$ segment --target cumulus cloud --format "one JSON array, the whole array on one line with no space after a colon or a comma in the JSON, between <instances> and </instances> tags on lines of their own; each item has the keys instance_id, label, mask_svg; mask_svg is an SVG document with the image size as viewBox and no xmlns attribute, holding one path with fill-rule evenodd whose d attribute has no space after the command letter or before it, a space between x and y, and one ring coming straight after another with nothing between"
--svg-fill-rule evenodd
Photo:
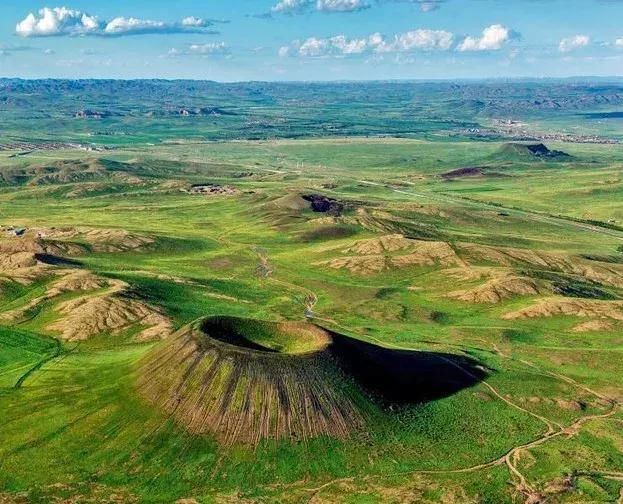
<instances>
[{"instance_id":1,"label":"cumulus cloud","mask_svg":"<svg viewBox=\"0 0 623 504\"><path fill-rule=\"evenodd\" d=\"M480 37L474 37L468 36L458 45L457 50L462 52L473 51L492 51L501 49L503 46L511 40L519 37L519 34L500 24L495 24L484 29Z\"/></svg>"},{"instance_id":2,"label":"cumulus cloud","mask_svg":"<svg viewBox=\"0 0 623 504\"><path fill-rule=\"evenodd\" d=\"M623 37L621 37L615 40L615 46L618 47L623 47Z\"/></svg>"},{"instance_id":3,"label":"cumulus cloud","mask_svg":"<svg viewBox=\"0 0 623 504\"><path fill-rule=\"evenodd\" d=\"M452 46L454 40L454 36L451 32L440 30L417 29L417 30L395 35L392 41L381 40L374 45L375 52L379 53L388 52L408 52L416 50L430 51L433 50L449 50Z\"/></svg>"},{"instance_id":4,"label":"cumulus cloud","mask_svg":"<svg viewBox=\"0 0 623 504\"><path fill-rule=\"evenodd\" d=\"M31 13L16 25L16 33L21 36L50 36L62 34L77 35L92 33L102 30L105 26L98 18L76 10L73 10L63 7L50 8L46 7L38 11L38 15Z\"/></svg>"},{"instance_id":5,"label":"cumulus cloud","mask_svg":"<svg viewBox=\"0 0 623 504\"><path fill-rule=\"evenodd\" d=\"M279 13L296 14L314 10L322 12L357 12L371 7L365 0L281 0L271 8L272 13Z\"/></svg>"},{"instance_id":6,"label":"cumulus cloud","mask_svg":"<svg viewBox=\"0 0 623 504\"><path fill-rule=\"evenodd\" d=\"M366 9L371 6L363 0L316 0L316 8L318 11L331 12L353 12Z\"/></svg>"},{"instance_id":7,"label":"cumulus cloud","mask_svg":"<svg viewBox=\"0 0 623 504\"><path fill-rule=\"evenodd\" d=\"M208 33L207 28L216 22L194 17L188 17L177 23L170 23L136 18L117 17L109 21L101 20L97 17L83 12L62 7L49 8L45 6L36 13L31 13L16 25L16 34L23 37L76 36L116 36L161 33Z\"/></svg>"},{"instance_id":8,"label":"cumulus cloud","mask_svg":"<svg viewBox=\"0 0 623 504\"><path fill-rule=\"evenodd\" d=\"M279 55L283 57L297 55L305 57L325 57L329 56L342 57L355 55L368 54L405 53L420 51L447 51L453 46L454 35L448 31L419 29L413 31L397 34L390 38L386 37L379 33L375 33L363 38L349 38L344 35L339 35L328 38L311 37L302 41L295 41L289 46L279 48Z\"/></svg>"},{"instance_id":9,"label":"cumulus cloud","mask_svg":"<svg viewBox=\"0 0 623 504\"><path fill-rule=\"evenodd\" d=\"M303 40L295 40L288 46L280 47L279 52L280 56L326 57L330 56L341 57L361 54L380 55L391 53L402 54L419 52L448 51L454 48L459 52L480 51L494 51L500 49L509 42L521 36L503 25L493 25L484 29L480 37L466 37L457 44L455 35L451 32L443 30L420 29L396 34L388 37L380 33L374 33L364 38L350 38L344 35L325 38L313 37Z\"/></svg>"},{"instance_id":10,"label":"cumulus cloud","mask_svg":"<svg viewBox=\"0 0 623 504\"><path fill-rule=\"evenodd\" d=\"M181 21L182 26L204 28L212 25L214 22L210 20L204 20L206 19L190 16L185 18Z\"/></svg>"},{"instance_id":11,"label":"cumulus cloud","mask_svg":"<svg viewBox=\"0 0 623 504\"><path fill-rule=\"evenodd\" d=\"M131 17L130 18L118 17L110 21L104 28L104 33L114 35L145 33L162 31L166 26L164 22L140 19Z\"/></svg>"},{"instance_id":12,"label":"cumulus cloud","mask_svg":"<svg viewBox=\"0 0 623 504\"><path fill-rule=\"evenodd\" d=\"M223 41L218 43L193 44L181 49L173 48L169 50L168 55L173 56L195 55L202 56L219 55L221 56L230 54L230 49Z\"/></svg>"},{"instance_id":13,"label":"cumulus cloud","mask_svg":"<svg viewBox=\"0 0 623 504\"><path fill-rule=\"evenodd\" d=\"M576 35L572 37L565 38L560 41L559 48L560 52L569 52L579 48L585 47L590 44L590 37L583 35Z\"/></svg>"},{"instance_id":14,"label":"cumulus cloud","mask_svg":"<svg viewBox=\"0 0 623 504\"><path fill-rule=\"evenodd\" d=\"M272 7L272 12L279 13L296 13L305 11L311 4L310 0L282 0Z\"/></svg>"}]
</instances>

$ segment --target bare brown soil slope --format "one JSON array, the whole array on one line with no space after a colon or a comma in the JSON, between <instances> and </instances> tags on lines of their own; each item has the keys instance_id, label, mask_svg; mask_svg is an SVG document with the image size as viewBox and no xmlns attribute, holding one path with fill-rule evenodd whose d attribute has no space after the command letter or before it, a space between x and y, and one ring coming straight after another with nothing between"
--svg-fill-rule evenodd
<instances>
[{"instance_id":1,"label":"bare brown soil slope","mask_svg":"<svg viewBox=\"0 0 623 504\"><path fill-rule=\"evenodd\" d=\"M341 438L363 423L363 417L355 402L348 396L322 353L297 356L250 350L208 338L197 328L189 328L179 333L149 359L140 371L138 386L143 395L171 414L191 432L198 434L211 434L225 444L237 442L256 444L262 439L271 438L307 439L323 435Z\"/></svg>"},{"instance_id":2,"label":"bare brown soil slope","mask_svg":"<svg viewBox=\"0 0 623 504\"><path fill-rule=\"evenodd\" d=\"M577 256L572 256L560 253L549 252L536 250L486 246L477 244L461 243L457 246L460 256L470 264L493 264L498 266L531 268L581 276L592 281L615 287L623 287L623 265L590 260Z\"/></svg>"},{"instance_id":3,"label":"bare brown soil slope","mask_svg":"<svg viewBox=\"0 0 623 504\"><path fill-rule=\"evenodd\" d=\"M546 298L526 308L505 314L503 318L508 320L544 317L549 317L562 315L623 321L623 301L601 301L572 298Z\"/></svg>"},{"instance_id":4,"label":"bare brown soil slope","mask_svg":"<svg viewBox=\"0 0 623 504\"><path fill-rule=\"evenodd\" d=\"M0 314L0 320L15 322L25 319L31 311L48 302L59 302L55 299L66 293L76 293L80 296L64 302L53 308L60 316L53 322L47 325L45 329L58 334L63 339L69 341L82 341L103 333L116 334L135 328L139 331L134 339L142 341L167 338L172 332L172 325L170 320L156 308L149 305L141 300L130 296L128 285L121 281L99 277L85 270L69 270L48 268L45 273L57 275L58 279L52 282L44 294L31 300L26 304L16 309Z\"/></svg>"},{"instance_id":5,"label":"bare brown soil slope","mask_svg":"<svg viewBox=\"0 0 623 504\"><path fill-rule=\"evenodd\" d=\"M458 266L464 266L463 262L448 243L437 241L428 241L408 239L402 235L394 234L371 239L357 241L349 247L340 252L347 254L357 254L340 257L319 263L334 269L347 269L353 273L364 274L371 274L394 268L403 268L411 266L430 266L439 265L443 267Z\"/></svg>"},{"instance_id":6,"label":"bare brown soil slope","mask_svg":"<svg viewBox=\"0 0 623 504\"><path fill-rule=\"evenodd\" d=\"M615 328L613 322L606 320L593 320L585 322L576 325L573 329L574 332L582 333L589 332L598 332L602 331L604 332L611 331Z\"/></svg>"},{"instance_id":7,"label":"bare brown soil slope","mask_svg":"<svg viewBox=\"0 0 623 504\"><path fill-rule=\"evenodd\" d=\"M61 228L38 228L28 231L29 234L36 235L47 241L53 241L59 247L65 246L73 242L82 243L87 244L94 252L118 252L136 250L145 247L154 243L153 238L121 229L59 227ZM75 254L81 250L79 250L69 251Z\"/></svg>"},{"instance_id":8,"label":"bare brown soil slope","mask_svg":"<svg viewBox=\"0 0 623 504\"><path fill-rule=\"evenodd\" d=\"M54 270L50 267L46 273L59 275L61 278L53 282L44 295L37 297L33 299L25 305L13 310L0 314L0 320L13 321L18 321L26 317L28 312L41 304L65 293L83 291L92 291L108 287L112 287L116 290L122 290L128 286L122 282L114 281L98 277L87 271L83 270Z\"/></svg>"},{"instance_id":9,"label":"bare brown soil slope","mask_svg":"<svg viewBox=\"0 0 623 504\"><path fill-rule=\"evenodd\" d=\"M39 260L39 256L48 254L50 250L57 252L56 247L44 243L39 240L24 238L9 238L0 240L0 276L23 284L27 284L47 273L48 267Z\"/></svg>"},{"instance_id":10,"label":"bare brown soil slope","mask_svg":"<svg viewBox=\"0 0 623 504\"><path fill-rule=\"evenodd\" d=\"M523 296L538 295L541 291L533 280L509 273L502 273L500 274L493 274L491 278L481 285L473 288L455 291L447 295L449 297L466 302L496 304L501 302L506 299L516 296L525 295Z\"/></svg>"},{"instance_id":11,"label":"bare brown soil slope","mask_svg":"<svg viewBox=\"0 0 623 504\"><path fill-rule=\"evenodd\" d=\"M99 334L108 333L116 334L137 326L144 328L136 335L136 340L141 341L166 338L172 333L171 321L159 311L141 301L130 298L122 292L116 292L97 296L87 296L65 302L60 305L57 310L61 317L46 328L51 331L58 332L62 339L69 341L79 341L88 339Z\"/></svg>"}]
</instances>

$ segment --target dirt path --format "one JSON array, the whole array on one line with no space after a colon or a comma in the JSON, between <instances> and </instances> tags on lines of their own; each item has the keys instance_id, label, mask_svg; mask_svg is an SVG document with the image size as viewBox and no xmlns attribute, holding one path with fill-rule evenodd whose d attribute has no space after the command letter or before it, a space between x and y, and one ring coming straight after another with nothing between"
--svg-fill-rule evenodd
<instances>
[{"instance_id":1,"label":"dirt path","mask_svg":"<svg viewBox=\"0 0 623 504\"><path fill-rule=\"evenodd\" d=\"M296 302L303 305L304 309L304 315L306 319L315 319L314 308L318 301L318 297L315 292L303 286L275 278L273 275L274 271L270 264L268 253L265 249L256 246L251 248L258 258L258 265L256 269L256 277L267 280L274 284L278 285L287 289L299 292L304 296L301 298L295 297Z\"/></svg>"},{"instance_id":2,"label":"dirt path","mask_svg":"<svg viewBox=\"0 0 623 504\"><path fill-rule=\"evenodd\" d=\"M257 246L252 247L252 251L256 254L258 262L255 272L257 277L262 279L266 279L270 278L274 271L270 264L267 251L264 248Z\"/></svg>"},{"instance_id":3,"label":"dirt path","mask_svg":"<svg viewBox=\"0 0 623 504\"><path fill-rule=\"evenodd\" d=\"M306 319L315 319L314 307L315 307L318 301L318 296L308 288L270 277L270 281L273 283L291 290L295 290L300 292L304 295L302 298L296 298L297 302L304 306L304 315Z\"/></svg>"},{"instance_id":4,"label":"dirt path","mask_svg":"<svg viewBox=\"0 0 623 504\"><path fill-rule=\"evenodd\" d=\"M550 376L582 390L610 404L610 409L605 413L592 415L579 418L567 426L538 414L508 399L493 386L485 381L481 383L498 399L510 407L536 419L545 425L547 429L541 436L529 442L512 447L508 452L496 459L469 467L450 470L424 471L426 470L413 471L385 476L434 475L468 473L476 472L504 464L511 475L516 492L524 498L526 502L538 502L541 498L538 489L532 485L518 467L523 453L562 436L570 438L577 434L586 423L596 420L609 418L620 412L620 404L585 385L579 383L571 378L564 375L543 369L531 362L524 359L516 359L509 355L499 351L494 346L493 351L502 358L516 361L546 376ZM307 288L270 277L271 281L289 289L297 290L304 293L311 302L309 313L313 314L313 319L349 333L355 332L333 320L324 318L319 314L315 314L311 311L318 300L317 294ZM340 478L329 481L315 488L305 490L310 493L306 501L311 502L324 490L337 484L351 482L360 479L365 481L378 476L359 477L352 476L344 478ZM413 352L413 348L389 343L368 335L359 334L358 336L365 341L372 341L386 348ZM623 474L615 473L602 473L610 478L623 478ZM457 367L467 374L472 376L470 372L447 359L447 362Z\"/></svg>"},{"instance_id":5,"label":"dirt path","mask_svg":"<svg viewBox=\"0 0 623 504\"><path fill-rule=\"evenodd\" d=\"M370 479L395 476L436 475L467 473L476 472L504 464L508 469L513 481L513 485L517 493L523 496L526 502L538 502L541 497L537 488L532 485L518 467L523 453L562 436L570 438L577 434L586 423L596 420L611 418L621 410L621 405L615 401L568 377L560 374L544 370L527 360L518 360L523 364L537 370L542 374L554 377L587 392L596 397L610 404L610 410L604 413L592 415L579 418L569 425L565 426L527 409L511 401L505 397L494 387L485 381L481 383L496 397L511 407L535 418L544 424L548 428L542 435L532 441L515 446L502 456L493 460L469 467L451 470L418 470L379 476L337 478L315 488L305 490L311 493L305 501L311 504L322 491L337 484L351 482L359 479L366 481ZM410 351L415 349L380 341L376 338L365 335L358 335L365 340L371 340L387 348ZM600 472L603 476L623 481L623 473L604 472ZM331 320L330 324L347 332L354 332ZM471 377L471 373L455 363L447 360L451 364L458 367ZM498 353L501 357L516 360L505 354Z\"/></svg>"},{"instance_id":6,"label":"dirt path","mask_svg":"<svg viewBox=\"0 0 623 504\"><path fill-rule=\"evenodd\" d=\"M395 474L395 476L472 473L504 464L508 469L517 492L525 498L526 502L537 501L540 497L538 491L528 480L518 467L523 453L561 436L571 437L578 433L584 424L594 420L610 418L620 411L620 405L614 401L566 376L542 369L527 360L518 360L523 364L550 376L577 387L610 404L610 410L602 414L586 416L578 419L566 427L561 424L529 410L505 397L494 387L485 381L483 385L497 398L509 406L542 422L548 428L541 436L529 442L512 447L508 452L496 459L469 467L450 470L427 471L423 470ZM392 190L409 195L432 199L447 203L451 202L486 208L502 209L540 221L563 227L574 227L623 239L623 234L593 226L521 210L505 208L467 200L400 190L388 187ZM332 320L322 317L313 311L319 297L312 291L302 286L274 278L269 264L268 255L265 251L253 248L259 259L258 275L280 286L303 293L304 297L305 314L307 318L325 322L348 333L353 331ZM331 480L318 487L304 490L310 493L306 502L312 502L324 490L337 484L351 482L360 479L367 480L378 476L359 477L353 476ZM359 335L362 339L374 342L384 347L399 350L413 351L413 348L392 344L367 335ZM383 184L360 180L357 182L387 187ZM496 351L500 357L515 360L512 356ZM616 478L623 477L617 473L611 474L603 473L607 477ZM467 370L461 368L465 373L470 374Z\"/></svg>"},{"instance_id":7,"label":"dirt path","mask_svg":"<svg viewBox=\"0 0 623 504\"><path fill-rule=\"evenodd\" d=\"M547 432L540 437L530 442L513 447L504 455L488 462L460 469L446 470L420 470L401 472L385 475L380 475L361 477L351 477L334 479L316 488L304 489L311 493L305 501L311 503L324 490L337 484L351 482L357 480L367 481L374 479L401 476L432 475L443 475L472 473L505 464L514 480L513 484L517 492L525 498L525 502L540 502L540 496L538 491L526 478L517 467L521 457L521 453L541 445L551 440L564 435L569 435L572 431L577 432L582 425L594 420L609 418L620 411L619 405L614 405L609 412L580 418L567 427L553 432L548 428ZM599 474L607 478L623 482L623 473L600 471ZM520 406L512 405L521 410ZM501 397L496 390L496 396ZM548 424L552 422L545 420ZM531 412L526 412L533 415Z\"/></svg>"}]
</instances>

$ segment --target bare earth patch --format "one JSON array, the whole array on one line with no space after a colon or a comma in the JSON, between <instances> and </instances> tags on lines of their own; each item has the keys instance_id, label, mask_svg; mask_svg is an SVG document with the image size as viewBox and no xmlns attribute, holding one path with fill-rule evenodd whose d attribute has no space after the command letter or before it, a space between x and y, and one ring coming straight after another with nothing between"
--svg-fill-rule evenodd
<instances>
[{"instance_id":1,"label":"bare earth patch","mask_svg":"<svg viewBox=\"0 0 623 504\"><path fill-rule=\"evenodd\" d=\"M592 320L590 321L581 323L577 325L573 328L573 331L578 333L591 332L609 331L615 328L612 322L605 320Z\"/></svg>"},{"instance_id":2,"label":"bare earth patch","mask_svg":"<svg viewBox=\"0 0 623 504\"><path fill-rule=\"evenodd\" d=\"M580 257L558 253L535 250L487 246L467 243L459 243L458 248L460 255L470 264L487 263L492 263L499 266L514 267L529 267L569 274L578 275L592 281L616 287L623 287L623 265L596 261L590 261Z\"/></svg>"},{"instance_id":3,"label":"bare earth patch","mask_svg":"<svg viewBox=\"0 0 623 504\"><path fill-rule=\"evenodd\" d=\"M0 320L10 321L14 322L23 319L29 311L44 302L66 293L82 291L92 291L109 287L116 291L120 291L128 287L125 283L98 277L87 271L83 270L59 270L53 272L62 275L60 279L52 283L44 295L35 298L22 307L0 314Z\"/></svg>"},{"instance_id":4,"label":"bare earth patch","mask_svg":"<svg viewBox=\"0 0 623 504\"><path fill-rule=\"evenodd\" d=\"M462 301L473 303L481 303L496 304L506 299L516 296L525 296L538 295L540 292L539 288L533 280L508 273L495 275L483 284L472 289L460 290L448 294L449 297Z\"/></svg>"},{"instance_id":5,"label":"bare earth patch","mask_svg":"<svg viewBox=\"0 0 623 504\"><path fill-rule=\"evenodd\" d=\"M362 274L362 275L378 273L389 268L385 257L381 255L376 255L374 256L368 256L360 257L356 256L340 258L320 263L319 264L328 266L334 269L346 269L353 273Z\"/></svg>"},{"instance_id":6,"label":"bare earth patch","mask_svg":"<svg viewBox=\"0 0 623 504\"><path fill-rule=\"evenodd\" d=\"M413 240L397 234L358 241L340 252L348 254L358 254L346 257L342 257L317 263L335 269L345 269L358 274L372 274L395 268L403 268L413 266L431 266L438 265L446 267L455 266L464 266L463 262L447 242Z\"/></svg>"},{"instance_id":7,"label":"bare earth patch","mask_svg":"<svg viewBox=\"0 0 623 504\"><path fill-rule=\"evenodd\" d=\"M67 242L74 241L84 242L91 246L92 250L96 252L119 252L136 250L145 247L154 243L153 238L121 229L80 228L66 227L61 228L39 228L31 231L46 240L54 240L60 242Z\"/></svg>"},{"instance_id":8,"label":"bare earth patch","mask_svg":"<svg viewBox=\"0 0 623 504\"><path fill-rule=\"evenodd\" d=\"M0 240L0 276L13 281L23 284L28 284L46 274L48 270L47 266L38 260L38 255L49 253L50 248L36 240L17 238L9 238L11 239ZM55 248L51 250L56 252Z\"/></svg>"},{"instance_id":9,"label":"bare earth patch","mask_svg":"<svg viewBox=\"0 0 623 504\"><path fill-rule=\"evenodd\" d=\"M502 318L507 320L533 318L559 316L563 315L590 318L597 318L623 321L623 302L619 301L600 301L579 299L563 298L548 298L526 308L505 314Z\"/></svg>"},{"instance_id":10,"label":"bare earth patch","mask_svg":"<svg viewBox=\"0 0 623 504\"><path fill-rule=\"evenodd\" d=\"M402 250L410 249L413 245L414 240L410 240L399 234L389 235L378 238L368 239L359 241L343 251L345 253L364 255L369 255L382 254L388 252L394 252Z\"/></svg>"},{"instance_id":11,"label":"bare earth patch","mask_svg":"<svg viewBox=\"0 0 623 504\"><path fill-rule=\"evenodd\" d=\"M52 284L46 294L49 297L54 297L63 293L81 291L90 291L108 287L116 286L120 288L127 286L122 282L108 279L96 276L90 272L85 270L78 270L74 271L70 271Z\"/></svg>"},{"instance_id":12,"label":"bare earth patch","mask_svg":"<svg viewBox=\"0 0 623 504\"><path fill-rule=\"evenodd\" d=\"M56 307L56 311L61 315L59 319L48 325L46 329L60 333L61 338L68 341L81 341L102 333L110 333L115 334L139 325L144 329L135 337L139 341L145 341L164 338L172 333L171 321L158 310L137 299L131 298L127 293L128 285L121 281L99 277L86 270L63 270L50 268L47 273L61 276L50 285L44 294L31 300L25 305L11 311L0 314L0 320L14 322L24 319L31 310L66 293L88 293L76 299L69 300ZM106 289L102 294L96 292Z\"/></svg>"},{"instance_id":13,"label":"bare earth patch","mask_svg":"<svg viewBox=\"0 0 623 504\"><path fill-rule=\"evenodd\" d=\"M165 338L171 334L172 328L170 320L157 310L138 300L129 298L120 293L109 293L101 296L84 297L62 303L56 310L62 315L59 320L47 326L48 330L59 332L62 339L69 341L82 341L99 334L108 333L117 334L138 325L146 328L135 337L139 341L147 341Z\"/></svg>"},{"instance_id":14,"label":"bare earth patch","mask_svg":"<svg viewBox=\"0 0 623 504\"><path fill-rule=\"evenodd\" d=\"M0 255L0 268L4 271L9 271L26 268L31 268L37 265L37 260L34 253L28 252L17 252L9 254L4 254Z\"/></svg>"}]
</instances>

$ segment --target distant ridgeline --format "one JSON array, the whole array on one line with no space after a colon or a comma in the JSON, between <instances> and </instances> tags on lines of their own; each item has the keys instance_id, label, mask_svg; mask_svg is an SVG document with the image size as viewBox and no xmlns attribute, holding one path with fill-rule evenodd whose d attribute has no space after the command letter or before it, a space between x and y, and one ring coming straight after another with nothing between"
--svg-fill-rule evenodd
<instances>
[{"instance_id":1,"label":"distant ridgeline","mask_svg":"<svg viewBox=\"0 0 623 504\"><path fill-rule=\"evenodd\" d=\"M53 129L39 128L41 132L54 131L56 141L84 141L84 133L93 144L149 142L176 139L216 140L378 135L422 137L439 132L460 135L482 131L482 119L493 118L508 120L536 114L569 114L590 121L595 113L607 114L599 117L620 117L621 112L612 109L623 108L623 81L580 82L567 80L454 82L408 82L272 83L260 82L238 83L218 83L209 81L117 80L36 80L0 79L0 117L4 133L13 139L21 137L23 121L37 119L55 124ZM49 133L42 133L41 142L50 141ZM166 131L157 127L161 121L167 121ZM0 135L0 144L9 142Z\"/></svg>"}]
</instances>

